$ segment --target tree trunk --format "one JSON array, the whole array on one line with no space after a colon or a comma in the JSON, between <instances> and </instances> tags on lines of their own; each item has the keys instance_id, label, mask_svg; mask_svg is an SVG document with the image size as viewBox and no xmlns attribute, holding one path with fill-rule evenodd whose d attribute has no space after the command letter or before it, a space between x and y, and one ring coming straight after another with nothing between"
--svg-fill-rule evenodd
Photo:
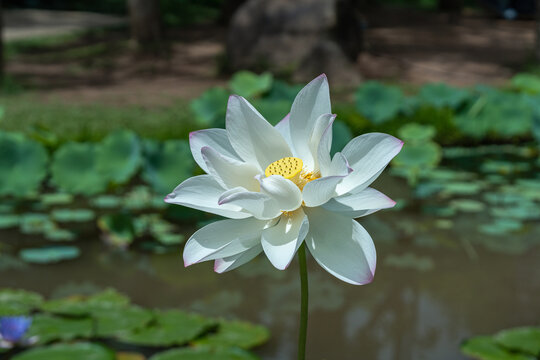
<instances>
[{"instance_id":1,"label":"tree trunk","mask_svg":"<svg viewBox=\"0 0 540 360\"><path fill-rule=\"evenodd\" d=\"M540 63L540 0L537 0L536 5L536 18L537 16L536 23L536 45L535 54L537 62Z\"/></svg>"},{"instance_id":2,"label":"tree trunk","mask_svg":"<svg viewBox=\"0 0 540 360\"><path fill-rule=\"evenodd\" d=\"M131 34L133 39L142 51L147 52L159 52L161 48L162 35L161 22L161 18L159 0L127 0L130 18Z\"/></svg>"}]
</instances>

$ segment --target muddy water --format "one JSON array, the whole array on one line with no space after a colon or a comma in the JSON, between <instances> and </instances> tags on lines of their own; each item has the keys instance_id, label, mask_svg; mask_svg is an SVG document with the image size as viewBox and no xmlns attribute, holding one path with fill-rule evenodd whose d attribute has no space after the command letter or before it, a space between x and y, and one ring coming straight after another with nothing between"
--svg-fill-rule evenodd
<instances>
[{"instance_id":1,"label":"muddy water","mask_svg":"<svg viewBox=\"0 0 540 360\"><path fill-rule=\"evenodd\" d=\"M359 287L346 284L328 275L310 258L310 317L308 341L308 360L394 359L405 360L433 359L442 360L463 359L459 351L459 343L470 335L495 332L506 327L537 324L540 318L540 266L540 251L537 247L520 255L497 254L474 245L472 254L457 239L461 237L468 243L473 236L460 225L454 230L441 231L430 228L419 218L413 227L424 230L422 236L430 235L443 245L426 245L406 231L396 229L394 224L414 221L412 217L404 218L396 213L388 212L362 221L377 243L379 261L374 283ZM44 266L29 266L23 269L1 271L0 287L17 287L38 291L48 296L61 296L72 293L89 292L110 286L128 294L136 304L158 307L181 307L214 316L236 317L264 324L270 328L272 335L270 342L255 351L265 360L294 359L296 346L299 294L298 267L294 262L287 271L281 272L272 268L263 256L236 271L221 275L213 273L211 263L204 263L184 269L181 259L181 250L168 254L157 255L138 252L123 253L111 250L95 239L80 242L83 255L79 260ZM388 261L388 257L412 253L419 261L397 267ZM428 261L428 266L418 266L421 261Z\"/></svg>"}]
</instances>

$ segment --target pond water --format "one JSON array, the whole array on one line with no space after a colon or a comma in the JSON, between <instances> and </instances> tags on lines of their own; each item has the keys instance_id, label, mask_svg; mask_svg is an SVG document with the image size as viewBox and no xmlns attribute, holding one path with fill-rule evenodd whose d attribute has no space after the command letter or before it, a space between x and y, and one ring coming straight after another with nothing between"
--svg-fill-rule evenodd
<instances>
[{"instance_id":1,"label":"pond water","mask_svg":"<svg viewBox=\"0 0 540 360\"><path fill-rule=\"evenodd\" d=\"M310 281L310 314L308 334L308 359L345 360L361 359L386 360L430 359L447 360L464 359L459 350L460 342L473 335L493 333L504 328L537 324L540 317L538 302L540 295L540 251L538 245L512 254L488 250L482 245L488 237L476 231L476 226L488 217L483 213L463 213L446 222L430 214L425 214L413 204L401 211L388 211L360 219L375 241L378 252L378 265L374 283L364 286L352 286L337 280L319 267L312 258L308 258ZM113 250L98 239L98 232L89 232L82 241L76 241L83 253L79 259L51 265L28 265L6 268L1 271L0 287L14 287L37 291L49 297L60 297L76 293L89 293L111 286L130 296L135 304L152 307L179 307L210 315L241 319L266 325L272 333L270 341L254 351L264 360L295 359L300 296L297 264L293 263L287 271L276 271L263 256L233 272L220 275L213 273L211 262L184 268L180 248L166 254ZM530 221L522 233L493 237L493 241L512 242L516 240L535 242L540 238L540 225ZM36 243L35 237L21 235L16 231L3 230L0 237L13 251ZM398 199L406 190L403 182L386 176L376 187ZM188 237L195 228L189 227L183 230Z\"/></svg>"}]
</instances>

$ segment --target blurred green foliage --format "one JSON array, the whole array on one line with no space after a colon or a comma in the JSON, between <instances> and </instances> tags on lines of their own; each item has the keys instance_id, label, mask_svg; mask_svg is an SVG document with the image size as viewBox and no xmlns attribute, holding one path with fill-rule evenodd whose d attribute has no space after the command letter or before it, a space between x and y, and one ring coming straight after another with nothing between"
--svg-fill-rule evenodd
<instances>
[{"instance_id":1,"label":"blurred green foliage","mask_svg":"<svg viewBox=\"0 0 540 360\"><path fill-rule=\"evenodd\" d=\"M467 340L460 346L463 353L477 360L532 360L540 358L540 328L536 327L522 327L503 330L492 336L478 336Z\"/></svg>"}]
</instances>

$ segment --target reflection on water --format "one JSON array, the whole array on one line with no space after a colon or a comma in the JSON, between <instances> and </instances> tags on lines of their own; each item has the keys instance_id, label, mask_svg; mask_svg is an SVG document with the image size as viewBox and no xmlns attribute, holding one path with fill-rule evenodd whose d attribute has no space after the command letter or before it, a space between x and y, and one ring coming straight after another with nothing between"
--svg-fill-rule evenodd
<instances>
[{"instance_id":1,"label":"reflection on water","mask_svg":"<svg viewBox=\"0 0 540 360\"><path fill-rule=\"evenodd\" d=\"M537 323L540 316L538 301L540 294L540 253L536 247L522 255L495 254L475 245L476 258L471 258L456 239L460 237L471 243L478 234L464 233L458 234L451 230L438 230L435 225L416 219L416 230L404 229L404 224L413 222L400 213L388 213L362 221L377 243L379 263L375 280L372 284L358 287L346 284L329 275L310 259L310 314L308 350L308 359L389 359L410 360L427 359L448 360L463 359L459 352L459 343L468 336L484 333L492 333L503 328ZM294 359L296 343L299 300L298 268L295 263L285 272L275 271L263 256L236 271L221 275L213 274L211 264L205 263L184 269L179 252L157 255L133 252L114 252L97 241L82 242L83 256L78 260L53 265L17 267L2 271L1 287L18 287L39 291L48 296L58 297L76 293L89 293L110 285L128 294L135 302L145 306L166 307L181 307L215 316L237 317L267 325L272 331L272 340L257 351L264 360ZM412 250L416 259L431 259L432 267L426 270L403 261L385 261L389 256L407 258ZM464 218L457 229L464 232L468 220Z\"/></svg>"}]
</instances>

